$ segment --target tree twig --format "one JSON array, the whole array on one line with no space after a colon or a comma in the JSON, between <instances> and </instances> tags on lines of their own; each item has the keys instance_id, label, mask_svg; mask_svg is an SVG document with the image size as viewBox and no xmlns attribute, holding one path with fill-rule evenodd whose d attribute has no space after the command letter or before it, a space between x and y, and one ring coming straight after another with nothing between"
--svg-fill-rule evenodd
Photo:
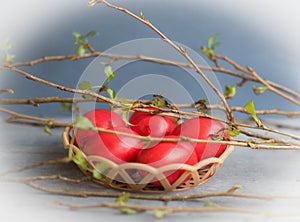
<instances>
[{"instance_id":1,"label":"tree twig","mask_svg":"<svg viewBox=\"0 0 300 222\"><path fill-rule=\"evenodd\" d=\"M298 106L300 106L300 101L297 100L290 96L289 96L282 92L276 89L276 88L269 84L269 82L265 80L256 73L252 68L248 66L246 70L246 68L244 68L232 60L227 57L224 57L215 53L214 55L219 59L223 60L227 62L233 66L236 69L250 75L250 76L254 77L257 81L261 83L265 86L267 87L267 89L276 94L286 99ZM298 95L297 98L299 98Z\"/></svg>"},{"instance_id":2,"label":"tree twig","mask_svg":"<svg viewBox=\"0 0 300 222\"><path fill-rule=\"evenodd\" d=\"M39 117L28 115L23 114L12 111L4 108L0 107L0 111L11 115L11 117L6 120L9 122L14 122L19 119L29 120L31 122L26 122L29 123L42 123L42 125L46 125L50 127L65 127L69 126L69 127L73 126L73 124L69 122L70 123L65 122L61 122L53 119L47 119Z\"/></svg>"},{"instance_id":3,"label":"tree twig","mask_svg":"<svg viewBox=\"0 0 300 222\"><path fill-rule=\"evenodd\" d=\"M95 101L95 99L91 100L90 100L83 98L64 98L57 96L54 96L50 97L43 97L31 98L27 98L21 99L23 98L16 99L4 98L0 98L0 104L9 105L22 104L26 104L36 106L38 106L43 103L65 103L82 102L86 102Z\"/></svg>"},{"instance_id":4,"label":"tree twig","mask_svg":"<svg viewBox=\"0 0 300 222\"><path fill-rule=\"evenodd\" d=\"M56 88L62 91L70 92L71 93L75 93L92 96L92 97L100 100L107 103L113 105L118 106L120 105L116 100L112 100L104 96L102 96L92 91L88 90L73 89L73 88L66 87L62 85L51 82L33 75L29 73L19 69L15 67L10 67L6 69L19 73L27 78L27 79L44 84L54 88Z\"/></svg>"},{"instance_id":5,"label":"tree twig","mask_svg":"<svg viewBox=\"0 0 300 222\"><path fill-rule=\"evenodd\" d=\"M272 216L270 215L285 216L291 216L300 215L299 212L279 212L259 210L246 208L230 207L223 206L219 205L211 207L180 207L158 206L136 205L128 204L124 205L110 202L104 202L100 204L90 205L77 205L65 203L58 201L53 204L55 205L68 207L71 210L95 209L102 208L117 209L119 210L123 208L130 209L137 211L160 211L167 214L174 213L181 213L185 212L192 213L201 213L224 212L232 212L237 213L267 215Z\"/></svg>"},{"instance_id":6,"label":"tree twig","mask_svg":"<svg viewBox=\"0 0 300 222\"><path fill-rule=\"evenodd\" d=\"M127 9L114 5L104 0L100 0L95 2L100 3L101 3L111 8L122 12L130 16L139 21L147 26L160 36L162 40L166 42L185 58L192 66L196 71L204 80L211 88L221 100L226 110L226 114L228 119L233 125L235 122L233 114L224 96L214 85L209 79L202 71L188 54L186 50L177 45L172 41L163 33L155 26L148 20L138 16Z\"/></svg>"},{"instance_id":7,"label":"tree twig","mask_svg":"<svg viewBox=\"0 0 300 222\"><path fill-rule=\"evenodd\" d=\"M35 106L39 106L40 104L47 103L70 103L89 102L93 101L96 102L103 102L102 100L98 99L95 101L95 99L77 98L65 98L57 96L53 96L51 97L47 97L25 98L20 98L16 99L12 98L0 98L0 104L9 105L26 104ZM262 109L260 110L256 110L256 114L259 115L277 115L286 116L290 118L294 118L295 117L300 116L300 111L285 111L278 109ZM224 107L218 104L214 105L215 104L210 104L206 106L208 110L218 109L219 110L225 111ZM234 112L238 112L248 114L247 110L244 107L232 106L231 109ZM192 104L174 104L178 109L187 108L193 108L195 107L194 103ZM138 101L128 99L127 101L132 103ZM147 101L141 101L142 103Z\"/></svg>"},{"instance_id":8,"label":"tree twig","mask_svg":"<svg viewBox=\"0 0 300 222\"><path fill-rule=\"evenodd\" d=\"M115 191L111 192L107 191L94 191L80 190L60 189L56 189L43 186L39 185L35 182L39 181L54 180L59 180L72 183L76 183L78 184L87 181L92 181L93 178L85 177L78 179L74 179L60 175L54 174L56 175L38 176L29 177L21 178L0 178L0 181L5 182L11 182L24 183L35 189L50 193L61 195L73 196L78 197L109 197L116 198L124 194L124 192ZM130 198L135 199L154 200L166 202L172 201L176 201L197 199L201 199L211 197L231 197L236 198L257 199L266 200L279 199L283 199L300 198L299 196L277 195L249 194L251 193L236 193L236 191L240 189L240 186L233 186L226 191L216 192L201 193L182 195L150 195L135 193L130 193ZM37 164L35 166L31 165L27 167L23 167L22 170L28 169L32 167L42 166ZM10 171L9 173L19 172L19 168ZM43 164L52 164L52 160L47 162L47 163L44 160ZM55 163L68 163L63 161ZM7 175L7 173L4 174Z\"/></svg>"},{"instance_id":9,"label":"tree twig","mask_svg":"<svg viewBox=\"0 0 300 222\"><path fill-rule=\"evenodd\" d=\"M10 67L32 66L41 63L51 61L57 61L70 60L72 61L82 59L91 58L99 56L102 57L109 58L114 61L119 60L139 60L152 62L162 64L168 65L179 66L187 68L194 68L191 64L187 63L174 61L163 59L151 57L143 55L130 55L114 54L96 51L91 53L86 53L82 55L63 55L45 56L34 60L22 62L17 62L7 65L8 68ZM260 82L258 79L252 76L241 74L243 73L232 71L234 70L227 69L223 67L213 67L202 65L197 65L201 70L205 70L217 72L226 74L234 76L240 78L244 81ZM271 86L287 93L296 98L300 98L300 94L288 88L273 82L269 80L264 80ZM227 58L224 60L231 64L235 63L234 67L238 67L238 70L248 71L237 64L227 57L222 57L216 54L222 58ZM3 70L7 68L3 67L2 68Z\"/></svg>"},{"instance_id":10,"label":"tree twig","mask_svg":"<svg viewBox=\"0 0 300 222\"><path fill-rule=\"evenodd\" d=\"M204 140L192 138L182 137L178 138L163 138L147 137L108 129L101 128L97 128L98 131L104 133L111 133L131 137L145 141L151 140L152 141L169 141L173 142L184 141L188 141L198 143L216 144L235 145L233 146L249 147L253 149L268 149L291 150L300 150L300 144L295 142L290 141L280 138L274 138L268 135L251 132L241 128L240 131L246 135L267 140L273 140L268 146L268 141L265 141L265 144L261 144L261 142L245 140L236 141L232 140L227 141L221 140ZM74 124L71 122L67 123L54 120L50 119L46 119L34 116L26 115L11 111L0 107L0 111L7 113L13 116L6 121L13 122L17 122L18 119L23 119L31 121L29 122L21 122L21 123L46 125L50 127L73 127ZM287 136L297 139L296 135L281 132L270 129L270 131ZM254 126L237 123L241 126L246 127L251 127L255 128ZM279 144L273 144L277 142Z\"/></svg>"}]
</instances>

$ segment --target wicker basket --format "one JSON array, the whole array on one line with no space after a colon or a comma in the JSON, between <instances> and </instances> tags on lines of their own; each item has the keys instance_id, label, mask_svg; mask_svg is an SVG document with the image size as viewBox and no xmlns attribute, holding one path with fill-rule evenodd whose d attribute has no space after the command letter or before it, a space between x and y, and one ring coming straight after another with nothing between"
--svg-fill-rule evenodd
<instances>
[{"instance_id":1,"label":"wicker basket","mask_svg":"<svg viewBox=\"0 0 300 222\"><path fill-rule=\"evenodd\" d=\"M224 153L218 158L209 158L201 161L193 166L185 164L171 164L159 168L155 168L146 164L136 163L124 163L118 165L108 159L97 156L87 156L77 147L70 144L71 136L71 127L67 127L62 135L62 140L65 148L70 150L73 157L77 155L81 156L81 164L75 162L80 169L84 174L92 177L94 182L110 188L131 192L138 192L159 193L181 191L196 187L204 183L214 175L219 169L224 161L235 148L232 146L228 146ZM165 175L168 172L178 170L178 169L183 170L183 174L171 185ZM100 177L93 177L93 172L98 170L99 162L101 166L105 165L105 173ZM155 185L152 183L153 179L159 180L160 185ZM137 176L138 172L144 171L143 176L145 177ZM83 169L82 165L86 166Z\"/></svg>"}]
</instances>

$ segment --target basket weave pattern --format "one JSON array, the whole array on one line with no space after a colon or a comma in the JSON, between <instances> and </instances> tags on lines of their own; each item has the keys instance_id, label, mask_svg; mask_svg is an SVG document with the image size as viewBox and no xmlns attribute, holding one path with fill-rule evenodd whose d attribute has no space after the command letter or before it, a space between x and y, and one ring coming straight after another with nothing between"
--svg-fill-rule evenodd
<instances>
[{"instance_id":1,"label":"basket weave pattern","mask_svg":"<svg viewBox=\"0 0 300 222\"><path fill-rule=\"evenodd\" d=\"M72 150L73 157L79 154L84 160L87 168L83 169L78 163L77 165L84 174L93 177L93 173L91 173L96 171L103 176L92 179L93 181L107 187L130 192L139 192L158 193L180 191L186 190L200 185L204 183L212 177L219 169L225 160L233 150L233 146L228 146L224 153L218 158L210 158L202 160L193 166L185 164L172 164L157 168L151 166L146 164L136 163L131 162L127 163L117 164L105 158L98 156L87 156L77 147L70 144L71 137L70 136L71 128L67 127L62 135L62 140L65 148ZM167 175L178 170L184 173L173 183L171 185L167 179ZM151 183L154 181L159 181L160 185L155 184ZM138 172L143 172L142 174Z\"/></svg>"}]
</instances>

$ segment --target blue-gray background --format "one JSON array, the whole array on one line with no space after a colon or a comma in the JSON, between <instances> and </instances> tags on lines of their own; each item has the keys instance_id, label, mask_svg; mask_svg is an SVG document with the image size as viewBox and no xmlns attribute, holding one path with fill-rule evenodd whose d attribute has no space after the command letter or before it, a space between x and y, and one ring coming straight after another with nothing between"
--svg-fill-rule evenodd
<instances>
[{"instance_id":1,"label":"blue-gray background","mask_svg":"<svg viewBox=\"0 0 300 222\"><path fill-rule=\"evenodd\" d=\"M232 58L242 65L250 65L264 77L287 86L298 91L300 46L299 39L300 8L297 0L251 0L246 1L234 0L192 0L180 1L152 0L142 1L124 0L120 1L114 0L113 2L129 8L137 14L141 9L147 17L172 39L198 51L201 44L205 44L210 35L219 32L222 46L216 51ZM5 0L0 2L0 42L8 37L14 45L12 52L16 54L16 61L30 60L46 55L72 54L76 51L71 33L75 31L85 33L91 30L99 30L99 35L91 41L97 50L105 50L122 42L138 38L157 37L149 29L125 15L101 6L90 8L86 7L87 0L26 0L11 1ZM190 194L223 191L234 185L242 185L245 193L299 196L299 151L256 150L240 147L236 147L234 152L224 164L218 174L204 185L189 191ZM101 217L109 221L154 221L152 212L138 214L133 217L126 217L116 211L105 209L71 211L52 205L54 201L86 205L110 201L106 198L78 198L59 195L50 195L17 183L0 183L0 195L2 199L0 206L1 217L5 221L64 221L83 221ZM63 149L60 139L62 129L52 129L53 136L43 135L40 128L5 124L1 117L0 128L1 172L33 163L65 156L67 151ZM52 62L25 69L46 79L72 87L76 87L77 81L91 60L84 60L75 62ZM207 199L225 206L252 208L262 210L271 210L275 212L299 212L299 199L294 198L260 201L241 198L218 197L217 199ZM0 75L0 88L5 87L14 88L16 98L56 95L67 96L71 95L27 80L15 73L7 72ZM205 221L266 221L270 222L287 221L299 221L299 216L284 218L275 216L271 218L264 215L248 215L229 213L189 214L168 214L162 221L199 221L199 217ZM240 105L253 98L258 109L266 107L281 107L292 110L297 109L288 102L283 102L269 93L263 96L255 97L250 89L241 92L234 102ZM73 178L82 176L74 165L58 165L54 164L26 171L11 177L61 174ZM52 104L37 108L30 106L9 106L9 108L25 113L50 116L65 115L58 111L61 106ZM46 186L62 189L86 189L80 185L60 183L56 181L45 181ZM202 200L198 201L181 201L173 204L177 207L202 207ZM222 85L236 83L236 79L217 74ZM104 188L89 184L88 188L102 192ZM156 206L162 206L161 202L150 202ZM297 125L300 121L290 120L291 124ZM142 203L137 200L131 203L138 204Z\"/></svg>"},{"instance_id":2,"label":"blue-gray background","mask_svg":"<svg viewBox=\"0 0 300 222\"><path fill-rule=\"evenodd\" d=\"M299 82L297 62L299 44L293 40L300 36L297 27L297 1L290 1L284 5L282 1L258 3L260 1L195 1L191 0L185 1L153 0L155 1L113 1L115 3L128 8L137 14L141 9L145 16L171 39L185 45L198 52L201 45L205 44L210 35L217 33L221 33L217 40L221 42L221 47L217 49L218 53L230 57L242 65L250 65L263 77L279 83L297 91ZM74 54L76 48L72 32L77 31L84 34L92 30L97 30L100 34L90 40L92 44L98 51L104 51L122 42L140 38L158 37L153 31L126 15L103 6L87 7L86 1L77 0L64 2L54 1L48 1L41 3L37 1L20 2L12 7L12 3L3 3L3 11L2 20L7 21L3 26L1 34L2 39L9 38L14 45L12 51L16 56L16 61L26 61L48 55ZM30 67L26 67L25 70L51 81L71 87L75 87L84 70L91 60L87 59L79 61L50 62ZM1 75L0 88L4 87L13 88L16 94L6 97L14 97L18 98L50 96L58 95L71 97L71 94L62 92L35 82L27 81L21 76L15 73L7 72ZM296 107L274 95L268 92L258 97L253 94L251 88L254 83L246 84L247 89L239 89L239 95L229 103L243 106L249 99L254 99L257 109L282 107L282 109L294 110ZM59 110L61 104L52 104L48 105L42 105L38 108L26 105L9 106L12 110L41 115L64 115ZM236 83L240 80L221 74L216 74L222 85ZM186 77L181 77L184 83ZM14 10L19 15L13 14Z\"/></svg>"}]
</instances>

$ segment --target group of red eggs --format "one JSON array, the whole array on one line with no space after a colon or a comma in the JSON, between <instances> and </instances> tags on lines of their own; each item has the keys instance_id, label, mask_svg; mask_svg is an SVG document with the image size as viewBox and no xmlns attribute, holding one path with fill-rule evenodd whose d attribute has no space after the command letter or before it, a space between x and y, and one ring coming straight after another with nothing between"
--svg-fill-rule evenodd
<instances>
[{"instance_id":1,"label":"group of red eggs","mask_svg":"<svg viewBox=\"0 0 300 222\"><path fill-rule=\"evenodd\" d=\"M87 156L94 155L103 157L119 164L126 162L133 162L147 164L156 168L175 163L179 163L193 165L204 159L212 157L219 157L226 150L226 145L217 143L176 142L178 140L183 137L203 140L224 139L228 138L224 125L220 122L209 118L199 117L190 119L178 124L178 119L168 116L159 115L156 108L146 108L149 112L136 111L130 116L128 126L125 122L118 114L110 110L102 109L98 109L87 112L83 115L92 122L95 127L111 130L125 134L103 132L92 130L75 129L75 143ZM167 177L171 185L181 174L179 170ZM146 142L136 137L127 135L132 135L149 136L156 139ZM171 138L172 141L159 141L164 138Z\"/></svg>"}]
</instances>

